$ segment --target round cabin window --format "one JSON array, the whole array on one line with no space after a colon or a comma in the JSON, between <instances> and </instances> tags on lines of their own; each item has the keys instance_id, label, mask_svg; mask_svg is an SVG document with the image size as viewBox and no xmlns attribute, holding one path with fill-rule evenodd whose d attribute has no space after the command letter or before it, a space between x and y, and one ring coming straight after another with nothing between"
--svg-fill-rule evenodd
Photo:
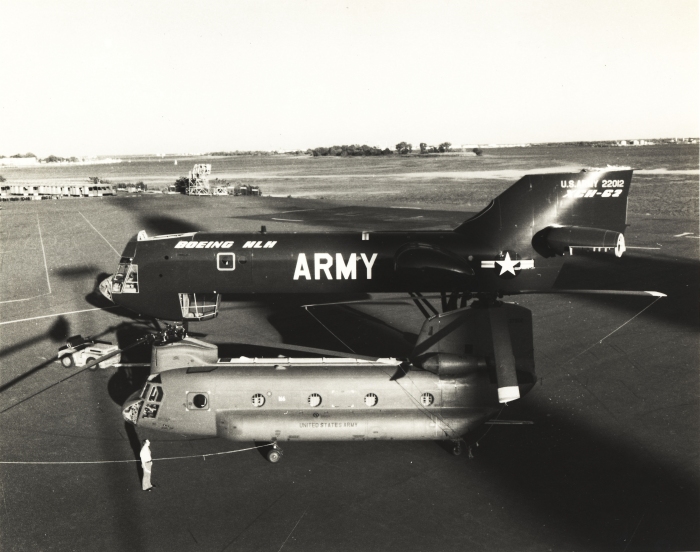
<instances>
[{"instance_id":1,"label":"round cabin window","mask_svg":"<svg viewBox=\"0 0 700 552\"><path fill-rule=\"evenodd\" d=\"M365 396L364 401L367 406L371 407L375 406L378 402L378 398L376 394L372 393L369 393Z\"/></svg>"},{"instance_id":2,"label":"round cabin window","mask_svg":"<svg viewBox=\"0 0 700 552\"><path fill-rule=\"evenodd\" d=\"M317 407L321 404L322 400L321 396L316 393L312 393L308 398L308 402L311 407Z\"/></svg>"},{"instance_id":3,"label":"round cabin window","mask_svg":"<svg viewBox=\"0 0 700 552\"><path fill-rule=\"evenodd\" d=\"M261 394L259 393L252 396L252 404L256 407L262 407L265 403L265 397Z\"/></svg>"},{"instance_id":4,"label":"round cabin window","mask_svg":"<svg viewBox=\"0 0 700 552\"><path fill-rule=\"evenodd\" d=\"M207 396L203 394L199 393L201 394L196 394L192 399L192 403L196 408L201 409L205 408L206 407L208 403Z\"/></svg>"},{"instance_id":5,"label":"round cabin window","mask_svg":"<svg viewBox=\"0 0 700 552\"><path fill-rule=\"evenodd\" d=\"M434 396L430 393L423 393L421 396L421 404L424 406L428 406L432 405L434 401Z\"/></svg>"}]
</instances>

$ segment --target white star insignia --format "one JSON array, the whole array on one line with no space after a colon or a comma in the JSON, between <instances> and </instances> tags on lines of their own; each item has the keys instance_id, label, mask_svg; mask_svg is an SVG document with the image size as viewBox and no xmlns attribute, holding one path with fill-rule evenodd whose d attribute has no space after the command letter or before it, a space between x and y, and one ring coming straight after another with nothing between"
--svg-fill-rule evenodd
<instances>
[{"instance_id":1,"label":"white star insignia","mask_svg":"<svg viewBox=\"0 0 700 552\"><path fill-rule=\"evenodd\" d=\"M516 275L515 270L516 265L521 262L518 260L511 260L509 253L507 252L504 260L500 261L496 261L496 265L497 264L501 266L501 271L498 276L500 276L508 272L512 273L514 276Z\"/></svg>"}]
</instances>

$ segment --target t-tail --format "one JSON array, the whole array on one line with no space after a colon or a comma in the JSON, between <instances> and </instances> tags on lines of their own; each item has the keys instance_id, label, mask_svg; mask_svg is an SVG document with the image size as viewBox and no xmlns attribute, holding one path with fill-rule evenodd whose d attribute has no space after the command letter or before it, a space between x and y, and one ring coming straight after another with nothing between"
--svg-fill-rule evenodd
<instances>
[{"instance_id":1,"label":"t-tail","mask_svg":"<svg viewBox=\"0 0 700 552\"><path fill-rule=\"evenodd\" d=\"M619 257L625 252L624 232L627 225L627 201L633 170L629 168L610 167L606 169L588 169L575 173L559 173L527 175L503 192L482 211L458 227L455 231L496 251L507 252L529 253L531 249L543 258L573 253L578 249L613 253Z\"/></svg>"}]
</instances>

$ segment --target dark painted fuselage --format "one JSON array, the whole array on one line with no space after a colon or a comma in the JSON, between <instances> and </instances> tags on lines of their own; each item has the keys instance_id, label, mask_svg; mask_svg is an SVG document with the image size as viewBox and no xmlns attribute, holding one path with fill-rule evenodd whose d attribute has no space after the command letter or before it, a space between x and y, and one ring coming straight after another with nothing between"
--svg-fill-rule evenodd
<instances>
[{"instance_id":1,"label":"dark painted fuselage","mask_svg":"<svg viewBox=\"0 0 700 552\"><path fill-rule=\"evenodd\" d=\"M178 235L149 237L141 233L126 245L118 273L100 287L103 293L116 303L141 314L167 320L214 317L221 295L293 294L334 294L387 292L479 292L506 293L527 290L551 290L563 262L562 256L578 247L623 253L627 198L632 170L605 171L527 176L506 190L481 212L452 231L389 232L255 233L216 233L196 232Z\"/></svg>"},{"instance_id":2,"label":"dark painted fuselage","mask_svg":"<svg viewBox=\"0 0 700 552\"><path fill-rule=\"evenodd\" d=\"M191 236L131 242L125 254L138 269L138 293L114 294L116 302L141 314L174 320L180 317L179 293L198 294L332 293L408 292L413 291L433 292L467 289L471 291L504 291L551 286L561 265L560 260L542 260L534 269L522 270L516 267L517 278L510 279L499 276L500 268L481 268L481 260L495 260L491 250L470 243L465 237L453 232L410 233L400 232L380 232L365 234L366 240L361 232L347 233L329 233L318 234L282 234L196 233ZM400 249L411 243L429 244L463 257L473 273L428 268L395 268L395 258ZM184 243L206 244L203 248L176 247ZM225 248L211 246L231 243ZM165 317L164 309L172 308Z\"/></svg>"}]
</instances>

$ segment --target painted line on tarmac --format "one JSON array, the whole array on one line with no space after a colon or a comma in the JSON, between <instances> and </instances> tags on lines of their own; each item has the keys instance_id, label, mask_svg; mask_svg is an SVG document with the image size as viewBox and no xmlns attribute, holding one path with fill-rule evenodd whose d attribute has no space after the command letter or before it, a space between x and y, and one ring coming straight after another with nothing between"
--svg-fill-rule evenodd
<instances>
[{"instance_id":1,"label":"painted line on tarmac","mask_svg":"<svg viewBox=\"0 0 700 552\"><path fill-rule=\"evenodd\" d=\"M90 222L82 213L82 212L78 211L85 220L98 234L110 247L117 255L117 256L121 257L120 253L114 248L111 244Z\"/></svg>"},{"instance_id":2,"label":"painted line on tarmac","mask_svg":"<svg viewBox=\"0 0 700 552\"><path fill-rule=\"evenodd\" d=\"M290 213L301 212L314 211L319 209L313 208L311 209L303 209L278 212L274 214L285 214Z\"/></svg>"},{"instance_id":3,"label":"painted line on tarmac","mask_svg":"<svg viewBox=\"0 0 700 552\"><path fill-rule=\"evenodd\" d=\"M40 240L45 268L47 282L49 293L50 295L52 292L50 284L48 268L46 258L41 229L39 216L37 212L37 221L39 232Z\"/></svg>"},{"instance_id":4,"label":"painted line on tarmac","mask_svg":"<svg viewBox=\"0 0 700 552\"><path fill-rule=\"evenodd\" d=\"M34 296L27 298L12 300L0 301L0 304L12 303L17 302L21 302L30 300L50 295L50 293L47 293L35 296Z\"/></svg>"},{"instance_id":5,"label":"painted line on tarmac","mask_svg":"<svg viewBox=\"0 0 700 552\"><path fill-rule=\"evenodd\" d=\"M142 460L133 459L128 460L114 460L92 461L0 461L0 464L40 465L64 465L87 464L102 464L125 463L140 463ZM258 449L272 445L271 443L252 447L221 452L193 455L172 457L156 458L152 458L152 461L178 460L182 459L201 458L230 454Z\"/></svg>"},{"instance_id":6,"label":"painted line on tarmac","mask_svg":"<svg viewBox=\"0 0 700 552\"><path fill-rule=\"evenodd\" d=\"M119 307L117 305L101 308L94 308L74 311L45 315L34 317L22 319L0 322L0 326L10 324L23 322L41 319L62 316L93 311L113 309Z\"/></svg>"}]
</instances>

